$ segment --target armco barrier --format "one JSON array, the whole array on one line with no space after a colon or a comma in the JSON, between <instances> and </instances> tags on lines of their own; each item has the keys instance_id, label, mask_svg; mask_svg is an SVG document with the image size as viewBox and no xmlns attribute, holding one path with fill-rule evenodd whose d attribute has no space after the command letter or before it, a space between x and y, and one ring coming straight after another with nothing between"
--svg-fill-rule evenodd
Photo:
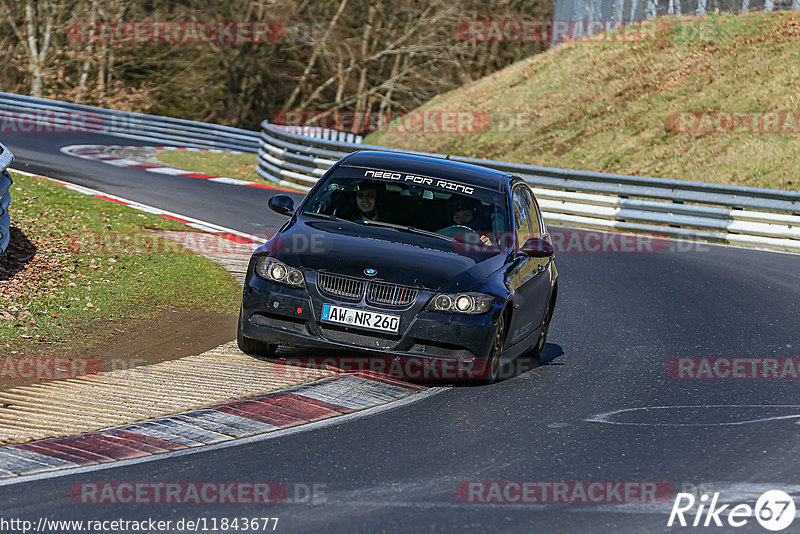
<instances>
[{"instance_id":1,"label":"armco barrier","mask_svg":"<svg viewBox=\"0 0 800 534\"><path fill-rule=\"evenodd\" d=\"M4 131L31 131L38 126L35 131L85 132L108 133L119 136L160 143L202 148L213 147L248 152L257 152L260 145L258 132L225 126L167 117L119 111L103 108L0 92L0 118Z\"/></svg>"},{"instance_id":2,"label":"armco barrier","mask_svg":"<svg viewBox=\"0 0 800 534\"><path fill-rule=\"evenodd\" d=\"M0 144L0 257L4 253L8 245L10 237L10 214L9 209L11 198L10 189L12 182L10 175L5 171L13 160L13 155L4 145Z\"/></svg>"},{"instance_id":3,"label":"armco barrier","mask_svg":"<svg viewBox=\"0 0 800 534\"><path fill-rule=\"evenodd\" d=\"M453 156L453 160L481 165L520 176L533 187L548 224L605 230L652 233L676 237L794 252L800 252L800 192L764 189L699 182L610 174L544 167ZM224 126L159 116L125 112L0 92L0 120L6 125L27 127L32 124L68 133L73 130L96 132L171 145L223 148L258 153L258 173L271 181L307 189L340 158L356 150L382 150L405 152L397 149L359 144L360 138L344 133L319 128L276 126L264 120L261 133ZM7 226L6 200L0 200L0 231Z\"/></svg>"},{"instance_id":4,"label":"armco barrier","mask_svg":"<svg viewBox=\"0 0 800 534\"><path fill-rule=\"evenodd\" d=\"M650 233L674 237L800 253L800 192L655 178L610 174L535 166L490 160L452 156L452 160L485 166L522 177L533 189L548 224L603 230ZM263 121L257 171L261 176L280 183L309 188L340 158L356 150L381 150L395 152L409 152L397 149L304 136L288 132L286 128ZM412 152L424 155L443 156L422 152Z\"/></svg>"}]
</instances>

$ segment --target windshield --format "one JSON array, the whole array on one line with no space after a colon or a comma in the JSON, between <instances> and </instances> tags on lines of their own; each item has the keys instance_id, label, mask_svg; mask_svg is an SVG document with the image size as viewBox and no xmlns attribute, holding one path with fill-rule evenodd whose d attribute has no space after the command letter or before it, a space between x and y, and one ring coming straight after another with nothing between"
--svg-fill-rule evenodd
<instances>
[{"instance_id":1,"label":"windshield","mask_svg":"<svg viewBox=\"0 0 800 534\"><path fill-rule=\"evenodd\" d=\"M309 196L304 204L303 213L328 216L363 224L389 227L416 233L423 233L438 237L493 247L497 247L502 236L507 234L507 223L505 197L500 193L458 183L456 178L445 181L417 176L412 177L425 184L364 178L364 169L339 168L336 173L325 178L323 183ZM461 192L453 192L433 184L441 184Z\"/></svg>"}]
</instances>

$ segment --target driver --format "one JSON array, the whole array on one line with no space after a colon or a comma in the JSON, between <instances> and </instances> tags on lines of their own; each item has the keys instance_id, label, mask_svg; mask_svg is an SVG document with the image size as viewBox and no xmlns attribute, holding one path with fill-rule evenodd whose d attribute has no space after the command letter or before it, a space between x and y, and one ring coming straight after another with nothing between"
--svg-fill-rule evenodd
<instances>
[{"instance_id":1,"label":"driver","mask_svg":"<svg viewBox=\"0 0 800 534\"><path fill-rule=\"evenodd\" d=\"M386 190L385 186L382 182L370 181L362 181L356 185L354 198L358 211L357 220L362 222L368 220L377 221L381 221L381 210L385 197Z\"/></svg>"},{"instance_id":2,"label":"driver","mask_svg":"<svg viewBox=\"0 0 800 534\"><path fill-rule=\"evenodd\" d=\"M480 202L470 199L455 199L449 203L449 219L452 225L463 226L469 228L479 234L481 242L487 246L492 246L492 242L487 233L479 229L478 218L478 214L481 206Z\"/></svg>"}]
</instances>

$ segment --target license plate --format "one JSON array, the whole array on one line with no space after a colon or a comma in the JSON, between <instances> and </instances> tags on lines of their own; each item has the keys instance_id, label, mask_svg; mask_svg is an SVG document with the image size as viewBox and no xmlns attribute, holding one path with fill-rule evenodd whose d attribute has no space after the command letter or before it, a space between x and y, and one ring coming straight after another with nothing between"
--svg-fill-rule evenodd
<instances>
[{"instance_id":1,"label":"license plate","mask_svg":"<svg viewBox=\"0 0 800 534\"><path fill-rule=\"evenodd\" d=\"M321 321L324 321L356 327L390 332L397 333L399 329L400 316L342 307L329 304L323 304Z\"/></svg>"}]
</instances>

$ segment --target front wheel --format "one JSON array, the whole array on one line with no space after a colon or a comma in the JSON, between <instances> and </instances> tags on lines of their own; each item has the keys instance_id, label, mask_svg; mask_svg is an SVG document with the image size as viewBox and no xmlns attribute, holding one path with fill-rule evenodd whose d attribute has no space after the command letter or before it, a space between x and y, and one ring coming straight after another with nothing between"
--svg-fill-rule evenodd
<instances>
[{"instance_id":1,"label":"front wheel","mask_svg":"<svg viewBox=\"0 0 800 534\"><path fill-rule=\"evenodd\" d=\"M274 355L277 349L277 345L266 343L246 337L244 335L241 328L241 310L240 312L239 323L237 327L237 344L240 350L245 353L263 357L270 358Z\"/></svg>"},{"instance_id":2,"label":"front wheel","mask_svg":"<svg viewBox=\"0 0 800 534\"><path fill-rule=\"evenodd\" d=\"M245 353L262 357L271 358L275 353L278 345L264 343L250 338L244 337L240 331L237 335L237 343L240 350Z\"/></svg>"},{"instance_id":3,"label":"front wheel","mask_svg":"<svg viewBox=\"0 0 800 534\"><path fill-rule=\"evenodd\" d=\"M500 364L505 335L504 314L501 314L498 320L498 325L491 352L487 364L489 368L481 380L482 383L490 384L496 382L499 376Z\"/></svg>"}]
</instances>

